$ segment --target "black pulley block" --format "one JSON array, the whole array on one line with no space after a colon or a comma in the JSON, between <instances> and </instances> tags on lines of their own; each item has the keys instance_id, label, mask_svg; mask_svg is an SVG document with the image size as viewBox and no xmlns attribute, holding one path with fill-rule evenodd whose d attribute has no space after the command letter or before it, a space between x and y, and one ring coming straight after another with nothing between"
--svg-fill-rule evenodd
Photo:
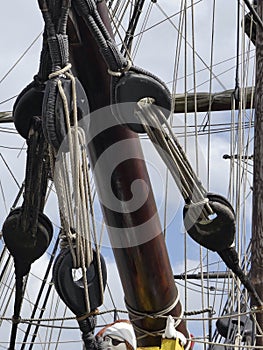
<instances>
[{"instance_id":1,"label":"black pulley block","mask_svg":"<svg viewBox=\"0 0 263 350\"><path fill-rule=\"evenodd\" d=\"M235 333L235 330L238 330L238 324L240 328L240 332L244 337L247 335L251 335L253 330L253 326L252 322L248 316L246 315L238 315L238 313L231 313L233 314L223 315L226 317L222 318L221 318L216 321L216 327L220 335L227 339L230 335Z\"/></svg>"},{"instance_id":2,"label":"black pulley block","mask_svg":"<svg viewBox=\"0 0 263 350\"><path fill-rule=\"evenodd\" d=\"M24 232L22 228L21 222L23 215L23 207L19 207L10 212L4 223L2 230L5 243L12 256L18 261L23 262L23 261L31 265L33 262L42 256L48 247L51 241L53 233L53 229L52 224L46 215L42 213L38 213L38 218L36 234L32 235L29 228L29 232Z\"/></svg>"},{"instance_id":3,"label":"black pulley block","mask_svg":"<svg viewBox=\"0 0 263 350\"><path fill-rule=\"evenodd\" d=\"M56 149L59 149L63 141L63 150L68 152L68 143L66 137L69 131L66 124L65 105L58 88L58 79L50 79L47 83L44 96L42 113L43 117L43 130L48 142ZM75 79L76 93L77 115L78 121L88 116L90 111L87 97L85 91L80 82L76 77ZM73 106L72 81L68 78L60 77L59 79L61 82L64 96L66 100L70 118L70 125L73 126Z\"/></svg>"},{"instance_id":4,"label":"black pulley block","mask_svg":"<svg viewBox=\"0 0 263 350\"><path fill-rule=\"evenodd\" d=\"M113 106L113 111L116 118L123 124L128 125L131 130L140 133L145 133L145 130L136 116L135 113L137 103L144 99L151 98L154 106L159 108L166 119L169 118L171 106L171 95L164 83L150 75L128 71L119 80L115 87L115 100L116 106ZM163 120L159 113L156 113L158 119L163 125Z\"/></svg>"},{"instance_id":5,"label":"black pulley block","mask_svg":"<svg viewBox=\"0 0 263 350\"><path fill-rule=\"evenodd\" d=\"M53 279L56 290L60 297L73 313L78 317L85 315L87 311L84 288L83 277L76 281L74 281L72 270L74 269L72 256L69 248L62 250L55 261L53 269ZM88 283L90 310L93 311L102 304L99 275L97 256L95 252L93 252L93 259L86 271L86 275ZM103 287L105 288L107 277L106 265L103 257L100 255L101 266L103 282Z\"/></svg>"},{"instance_id":6,"label":"black pulley block","mask_svg":"<svg viewBox=\"0 0 263 350\"><path fill-rule=\"evenodd\" d=\"M32 122L33 117L42 115L42 105L44 94L44 84L37 84L33 82L27 86L18 96L14 105L13 111L14 123L16 128L18 132L23 138L27 139Z\"/></svg>"},{"instance_id":7,"label":"black pulley block","mask_svg":"<svg viewBox=\"0 0 263 350\"><path fill-rule=\"evenodd\" d=\"M222 196L215 194L208 193L207 196L209 204L215 214L208 220L201 220L200 217L196 217L196 208L189 206L185 206L183 213L185 227L190 236L199 244L204 247L213 251L220 251L229 248L233 244L235 236L235 213L230 203Z\"/></svg>"}]
</instances>

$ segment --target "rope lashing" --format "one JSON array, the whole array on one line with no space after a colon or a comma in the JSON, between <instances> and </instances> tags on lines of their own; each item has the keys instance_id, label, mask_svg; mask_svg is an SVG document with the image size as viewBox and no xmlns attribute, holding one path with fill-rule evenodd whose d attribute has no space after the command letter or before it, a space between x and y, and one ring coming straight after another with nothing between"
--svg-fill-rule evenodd
<instances>
[{"instance_id":1,"label":"rope lashing","mask_svg":"<svg viewBox=\"0 0 263 350\"><path fill-rule=\"evenodd\" d=\"M45 23L45 31L47 34L47 42L52 64L51 71L48 76L49 79L46 84L42 110L43 118L43 128L46 139L57 151L71 128L65 124L66 114L70 115L73 114L73 118L81 119L89 114L89 107L86 94L79 80L71 74L71 65L69 62L69 50L68 37L66 33L67 22L69 10L71 4L70 0L64 0L58 14L54 9L49 9L46 0L38 0L39 4Z\"/></svg>"},{"instance_id":2,"label":"rope lashing","mask_svg":"<svg viewBox=\"0 0 263 350\"><path fill-rule=\"evenodd\" d=\"M175 299L169 306L164 309L154 312L149 313L144 311L145 312L141 312L136 310L128 305L127 302L125 304L129 314L135 331L141 335L137 336L137 339L142 339L147 336L155 337L164 334L165 324L163 329L154 330L146 330L136 324L136 321L147 318L158 319L162 319L166 320L168 316L175 307L179 305L181 310L180 315L175 319L174 326L175 330L178 327L184 318L184 311L182 305L180 301L179 291ZM190 344L189 341L185 347L186 350L190 348ZM190 338L190 334L188 334L188 338Z\"/></svg>"}]
</instances>

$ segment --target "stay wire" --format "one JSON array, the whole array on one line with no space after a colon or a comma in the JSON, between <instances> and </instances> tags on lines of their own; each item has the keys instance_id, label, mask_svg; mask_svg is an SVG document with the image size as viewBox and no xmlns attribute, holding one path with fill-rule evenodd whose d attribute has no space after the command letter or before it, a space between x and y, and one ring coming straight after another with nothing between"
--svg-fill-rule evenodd
<instances>
[{"instance_id":1,"label":"stay wire","mask_svg":"<svg viewBox=\"0 0 263 350\"><path fill-rule=\"evenodd\" d=\"M124 40L123 44L120 51L126 58L127 54L131 52L131 48L133 41L135 31L142 12L145 1L146 0L137 0L133 10L132 16L129 23Z\"/></svg>"}]
</instances>

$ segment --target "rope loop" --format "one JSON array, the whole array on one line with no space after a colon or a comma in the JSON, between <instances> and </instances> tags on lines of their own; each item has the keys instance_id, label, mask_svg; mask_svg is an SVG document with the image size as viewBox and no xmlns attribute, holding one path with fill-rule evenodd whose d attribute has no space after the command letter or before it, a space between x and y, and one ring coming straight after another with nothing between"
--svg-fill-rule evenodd
<instances>
[{"instance_id":1,"label":"rope loop","mask_svg":"<svg viewBox=\"0 0 263 350\"><path fill-rule=\"evenodd\" d=\"M76 320L79 322L83 321L87 318L92 317L90 316L95 316L99 315L99 310L97 309L93 310L95 311L90 312L78 317L76 317Z\"/></svg>"},{"instance_id":2,"label":"rope loop","mask_svg":"<svg viewBox=\"0 0 263 350\"><path fill-rule=\"evenodd\" d=\"M129 71L132 66L132 63L129 59L127 62L127 65L120 69L121 70L115 71L114 71L109 68L108 69L108 74L114 77L121 77L123 74L124 73Z\"/></svg>"},{"instance_id":3,"label":"rope loop","mask_svg":"<svg viewBox=\"0 0 263 350\"><path fill-rule=\"evenodd\" d=\"M185 204L185 208L193 208L203 206L208 203L209 203L209 199L208 198L204 198L198 202L192 202L188 204Z\"/></svg>"},{"instance_id":4,"label":"rope loop","mask_svg":"<svg viewBox=\"0 0 263 350\"><path fill-rule=\"evenodd\" d=\"M65 67L49 74L48 78L50 79L54 79L54 78L62 76L64 74L70 70L72 66L71 63L68 63Z\"/></svg>"},{"instance_id":5,"label":"rope loop","mask_svg":"<svg viewBox=\"0 0 263 350\"><path fill-rule=\"evenodd\" d=\"M134 316L138 317L142 317L157 318L162 317L165 315L170 313L177 305L179 303L181 304L179 300L179 291L178 294L173 302L168 307L156 312L149 313L145 312L141 312L132 308L132 307L128 305L126 301L125 302L126 307L129 313Z\"/></svg>"}]
</instances>

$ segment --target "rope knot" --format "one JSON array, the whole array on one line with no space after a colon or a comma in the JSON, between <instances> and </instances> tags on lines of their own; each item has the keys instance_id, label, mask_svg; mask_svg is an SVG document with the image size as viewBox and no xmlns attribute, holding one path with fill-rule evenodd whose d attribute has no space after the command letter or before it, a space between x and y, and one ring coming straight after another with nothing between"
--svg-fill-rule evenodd
<instances>
[{"instance_id":1,"label":"rope knot","mask_svg":"<svg viewBox=\"0 0 263 350\"><path fill-rule=\"evenodd\" d=\"M13 315L12 318L12 323L15 324L19 324L21 321L21 317L19 316Z\"/></svg>"},{"instance_id":2,"label":"rope knot","mask_svg":"<svg viewBox=\"0 0 263 350\"><path fill-rule=\"evenodd\" d=\"M69 72L72 66L71 63L68 63L65 67L49 74L48 78L51 79L55 79L53 78L59 77L68 72Z\"/></svg>"},{"instance_id":3,"label":"rope knot","mask_svg":"<svg viewBox=\"0 0 263 350\"><path fill-rule=\"evenodd\" d=\"M125 72L129 71L132 66L132 62L129 60L128 60L126 65L122 68L117 71L114 71L108 68L108 74L115 77L121 77Z\"/></svg>"}]
</instances>

